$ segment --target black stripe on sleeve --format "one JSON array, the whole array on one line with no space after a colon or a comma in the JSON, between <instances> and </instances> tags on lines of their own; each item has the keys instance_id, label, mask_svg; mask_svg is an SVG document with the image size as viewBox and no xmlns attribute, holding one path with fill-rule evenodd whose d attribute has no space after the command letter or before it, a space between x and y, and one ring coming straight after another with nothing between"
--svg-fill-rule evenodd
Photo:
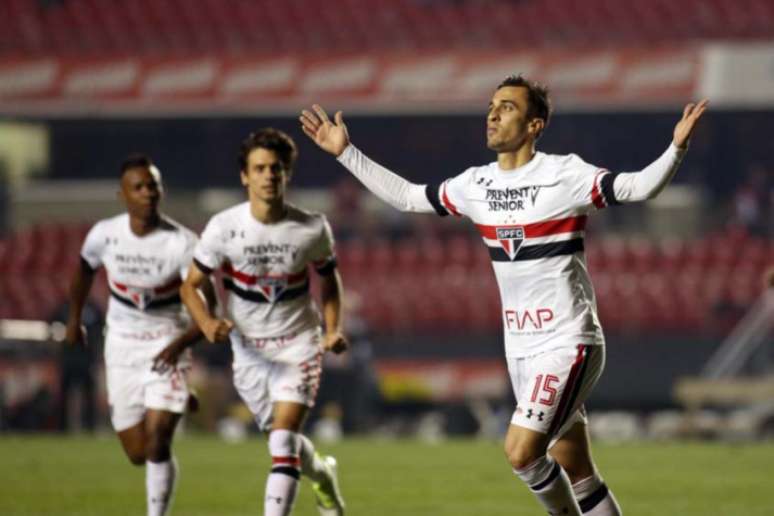
<instances>
[{"instance_id":1,"label":"black stripe on sleeve","mask_svg":"<svg viewBox=\"0 0 774 516\"><path fill-rule=\"evenodd\" d=\"M440 189L440 185L436 184L428 184L425 188L425 193L428 200L435 210L438 215L442 217L449 215L448 211L442 204L439 195Z\"/></svg>"},{"instance_id":2,"label":"black stripe on sleeve","mask_svg":"<svg viewBox=\"0 0 774 516\"><path fill-rule=\"evenodd\" d=\"M84 258L81 255L80 260L81 271L82 270L87 271L93 273L97 270L96 269L92 267L88 261Z\"/></svg>"},{"instance_id":3,"label":"black stripe on sleeve","mask_svg":"<svg viewBox=\"0 0 774 516\"><path fill-rule=\"evenodd\" d=\"M620 205L621 203L615 198L615 194L613 185L615 178L618 174L614 173L607 173L602 176L600 183L600 187L602 195L607 205L610 206Z\"/></svg>"},{"instance_id":4,"label":"black stripe on sleeve","mask_svg":"<svg viewBox=\"0 0 774 516\"><path fill-rule=\"evenodd\" d=\"M337 260L334 256L329 259L323 265L315 269L317 273L321 276L329 276L334 272L338 265Z\"/></svg>"},{"instance_id":5,"label":"black stripe on sleeve","mask_svg":"<svg viewBox=\"0 0 774 516\"><path fill-rule=\"evenodd\" d=\"M212 274L213 270L213 268L207 266L195 258L194 257L193 261L196 266L203 272L208 275Z\"/></svg>"}]
</instances>

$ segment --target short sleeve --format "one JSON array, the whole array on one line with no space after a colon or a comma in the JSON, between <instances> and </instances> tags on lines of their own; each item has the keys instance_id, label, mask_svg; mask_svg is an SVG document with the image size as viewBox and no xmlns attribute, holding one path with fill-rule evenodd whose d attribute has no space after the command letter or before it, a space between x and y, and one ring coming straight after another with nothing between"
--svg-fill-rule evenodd
<instances>
[{"instance_id":1,"label":"short sleeve","mask_svg":"<svg viewBox=\"0 0 774 516\"><path fill-rule=\"evenodd\" d=\"M440 184L429 184L426 188L426 195L429 201L439 216L446 216L450 214L459 217L467 214L465 195L470 176L470 169L461 174L452 178L446 180Z\"/></svg>"},{"instance_id":2,"label":"short sleeve","mask_svg":"<svg viewBox=\"0 0 774 516\"><path fill-rule=\"evenodd\" d=\"M613 182L617 174L612 173L605 169L589 164L576 155L568 155L563 172L570 178L572 195L575 201L588 208L602 209L606 207L620 204L615 197L613 189Z\"/></svg>"},{"instance_id":3,"label":"short sleeve","mask_svg":"<svg viewBox=\"0 0 774 516\"><path fill-rule=\"evenodd\" d=\"M103 265L103 256L107 243L108 236L105 231L104 223L97 223L89 231L84 241L81 251L81 258L94 270Z\"/></svg>"},{"instance_id":4,"label":"short sleeve","mask_svg":"<svg viewBox=\"0 0 774 516\"><path fill-rule=\"evenodd\" d=\"M224 234L217 217L210 220L202 233L201 237L195 245L193 253L193 262L205 273L210 274L222 264L225 253L225 239Z\"/></svg>"},{"instance_id":5,"label":"short sleeve","mask_svg":"<svg viewBox=\"0 0 774 516\"><path fill-rule=\"evenodd\" d=\"M198 239L194 233L190 232L186 232L185 239L185 245L181 259L180 266L180 274L182 279L186 279L190 265L193 261Z\"/></svg>"},{"instance_id":6,"label":"short sleeve","mask_svg":"<svg viewBox=\"0 0 774 516\"><path fill-rule=\"evenodd\" d=\"M328 275L334 272L337 265L334 249L334 240L332 230L326 218L321 215L321 230L318 238L315 242L310 252L310 259L317 272L321 275Z\"/></svg>"}]
</instances>

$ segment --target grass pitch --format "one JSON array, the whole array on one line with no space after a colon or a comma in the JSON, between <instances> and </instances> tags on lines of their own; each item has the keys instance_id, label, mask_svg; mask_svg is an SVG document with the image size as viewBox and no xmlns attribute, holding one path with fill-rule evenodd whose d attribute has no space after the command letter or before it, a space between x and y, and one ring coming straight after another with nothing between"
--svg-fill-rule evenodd
<instances>
[{"instance_id":1,"label":"grass pitch","mask_svg":"<svg viewBox=\"0 0 774 516\"><path fill-rule=\"evenodd\" d=\"M369 439L357 439L320 447L322 452L335 454L339 461L342 486L351 516L437 515L460 516L539 515L544 513L506 465L499 443L462 440L433 445L410 441L384 441ZM746 515L774 515L774 443L750 445L728 445L697 443L595 445L596 461L627 515ZM114 436L73 438L0 436L0 515L144 515L144 470L128 465ZM265 443L259 436L238 444L227 444L215 438L184 435L176 441L176 453L182 470L173 512L177 516L219 515L261 515L263 486L269 465ZM295 515L317 515L309 485L304 481L296 503Z\"/></svg>"}]
</instances>

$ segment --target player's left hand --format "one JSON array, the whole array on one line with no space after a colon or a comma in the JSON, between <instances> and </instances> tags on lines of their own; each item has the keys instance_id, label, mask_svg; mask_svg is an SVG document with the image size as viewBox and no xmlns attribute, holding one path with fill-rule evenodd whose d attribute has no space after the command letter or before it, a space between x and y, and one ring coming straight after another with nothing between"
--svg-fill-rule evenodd
<instances>
[{"instance_id":1,"label":"player's left hand","mask_svg":"<svg viewBox=\"0 0 774 516\"><path fill-rule=\"evenodd\" d=\"M174 341L168 345L159 353L153 359L152 371L163 374L168 370L176 367L178 360L185 348L176 341Z\"/></svg>"},{"instance_id":2,"label":"player's left hand","mask_svg":"<svg viewBox=\"0 0 774 516\"><path fill-rule=\"evenodd\" d=\"M697 103L690 103L685 106L681 120L675 126L673 138L673 143L679 148L686 148L688 142L698 121L706 109L709 102L706 98Z\"/></svg>"},{"instance_id":3,"label":"player's left hand","mask_svg":"<svg viewBox=\"0 0 774 516\"><path fill-rule=\"evenodd\" d=\"M326 333L323 344L323 349L326 351L331 351L334 353L339 354L347 350L349 346L346 336L341 331L337 331L330 333Z\"/></svg>"}]
</instances>

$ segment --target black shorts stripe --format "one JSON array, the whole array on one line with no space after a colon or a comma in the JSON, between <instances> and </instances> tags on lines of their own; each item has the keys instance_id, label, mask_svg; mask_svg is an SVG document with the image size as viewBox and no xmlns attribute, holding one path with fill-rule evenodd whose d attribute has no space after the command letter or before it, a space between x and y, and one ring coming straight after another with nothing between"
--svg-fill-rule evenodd
<instances>
[{"instance_id":1,"label":"black shorts stripe","mask_svg":"<svg viewBox=\"0 0 774 516\"><path fill-rule=\"evenodd\" d=\"M241 298L257 303L269 303L270 301L262 294L258 292L245 290L239 287L229 278L223 278L223 284L225 288ZM309 289L309 282L305 281L303 285L292 289L288 289L282 292L275 301L275 302L292 300L307 293Z\"/></svg>"},{"instance_id":2,"label":"black shorts stripe","mask_svg":"<svg viewBox=\"0 0 774 516\"><path fill-rule=\"evenodd\" d=\"M205 265L195 258L194 257L193 261L196 266L203 272L206 274L212 274L213 270L214 269Z\"/></svg>"},{"instance_id":3,"label":"black shorts stripe","mask_svg":"<svg viewBox=\"0 0 774 516\"><path fill-rule=\"evenodd\" d=\"M608 488L604 483L599 487L594 492L584 499L579 501L579 505L582 512L586 513L590 511L598 505L608 494Z\"/></svg>"},{"instance_id":4,"label":"black shorts stripe","mask_svg":"<svg viewBox=\"0 0 774 516\"><path fill-rule=\"evenodd\" d=\"M553 467L549 475L542 481L538 483L529 487L533 491L540 491L552 482L560 473L561 468L559 464L555 462Z\"/></svg>"},{"instance_id":5,"label":"black shorts stripe","mask_svg":"<svg viewBox=\"0 0 774 516\"><path fill-rule=\"evenodd\" d=\"M448 211L441 202L439 195L440 189L440 185L436 184L428 184L425 189L425 193L428 200L435 210L438 215L442 217L450 215Z\"/></svg>"},{"instance_id":6,"label":"black shorts stripe","mask_svg":"<svg viewBox=\"0 0 774 516\"><path fill-rule=\"evenodd\" d=\"M337 258L333 257L320 267L315 269L317 273L322 276L329 276L334 272L338 265Z\"/></svg>"},{"instance_id":7,"label":"black shorts stripe","mask_svg":"<svg viewBox=\"0 0 774 516\"><path fill-rule=\"evenodd\" d=\"M172 305L181 303L180 295L177 293L170 297L158 300L154 300L150 302L142 309L133 302L110 289L110 293L113 298L130 307L140 310L157 309Z\"/></svg>"},{"instance_id":8,"label":"black shorts stripe","mask_svg":"<svg viewBox=\"0 0 774 516\"><path fill-rule=\"evenodd\" d=\"M615 198L615 195L613 185L615 178L618 174L614 173L605 173L601 179L600 183L600 187L601 193L605 202L609 206L613 206L622 204Z\"/></svg>"},{"instance_id":9,"label":"black shorts stripe","mask_svg":"<svg viewBox=\"0 0 774 516\"><path fill-rule=\"evenodd\" d=\"M573 254L584 250L584 241L581 237L565 241L520 247L515 257L511 259L505 250L501 247L488 247L491 261L504 262L532 260L557 256Z\"/></svg>"},{"instance_id":10,"label":"black shorts stripe","mask_svg":"<svg viewBox=\"0 0 774 516\"><path fill-rule=\"evenodd\" d=\"M563 410L563 414L557 414L549 430L549 435L554 435L565 423L574 412L572 408L575 402L583 384L588 364L592 357L594 346L585 345L583 353L584 355L582 359L581 367L574 384L567 404Z\"/></svg>"},{"instance_id":11,"label":"black shorts stripe","mask_svg":"<svg viewBox=\"0 0 774 516\"><path fill-rule=\"evenodd\" d=\"M271 468L271 474L277 473L286 475L292 477L297 480L300 478L300 471L296 468L289 466L276 466Z\"/></svg>"}]
</instances>

